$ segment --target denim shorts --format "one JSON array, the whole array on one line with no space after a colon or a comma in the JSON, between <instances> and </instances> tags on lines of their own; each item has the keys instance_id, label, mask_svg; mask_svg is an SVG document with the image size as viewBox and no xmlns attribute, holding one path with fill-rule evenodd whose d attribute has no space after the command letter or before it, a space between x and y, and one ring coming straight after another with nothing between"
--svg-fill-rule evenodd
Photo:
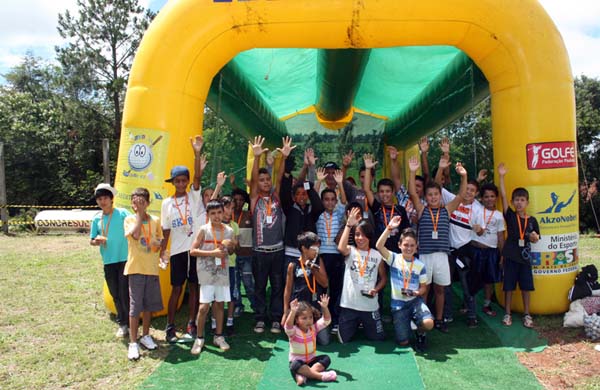
<instances>
[{"instance_id":1,"label":"denim shorts","mask_svg":"<svg viewBox=\"0 0 600 390\"><path fill-rule=\"evenodd\" d=\"M503 265L504 276L503 287L503 291L512 291L516 290L517 282L521 291L534 291L534 285L531 265L513 261L505 257Z\"/></svg>"},{"instance_id":2,"label":"denim shorts","mask_svg":"<svg viewBox=\"0 0 600 390\"><path fill-rule=\"evenodd\" d=\"M407 302L399 309L393 309L392 313L394 329L395 329L395 339L397 343L403 343L409 340L411 332L411 328L410 324L411 320L414 321L417 326L421 326L424 320L433 318L431 313L421 297L417 297Z\"/></svg>"}]
</instances>

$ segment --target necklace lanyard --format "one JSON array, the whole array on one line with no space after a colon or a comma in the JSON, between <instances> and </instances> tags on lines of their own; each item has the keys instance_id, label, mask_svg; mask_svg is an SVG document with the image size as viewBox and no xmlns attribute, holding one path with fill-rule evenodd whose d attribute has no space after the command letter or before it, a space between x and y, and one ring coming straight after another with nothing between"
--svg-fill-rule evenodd
<instances>
[{"instance_id":1,"label":"necklace lanyard","mask_svg":"<svg viewBox=\"0 0 600 390\"><path fill-rule=\"evenodd\" d=\"M308 277L308 275L303 263L302 258L300 256L299 260L307 286L310 292L314 295L316 291L316 280L315 275L313 272L312 275L313 286L311 287Z\"/></svg>"},{"instance_id":2,"label":"necklace lanyard","mask_svg":"<svg viewBox=\"0 0 600 390\"><path fill-rule=\"evenodd\" d=\"M437 233L437 228L439 220L439 217L441 213L441 208L439 208L437 209L437 213L434 220L434 216L431 208L429 207L428 206L429 213L430 213L433 226L433 231Z\"/></svg>"},{"instance_id":3,"label":"necklace lanyard","mask_svg":"<svg viewBox=\"0 0 600 390\"><path fill-rule=\"evenodd\" d=\"M329 213L330 212L325 211L323 215L324 215L324 220L327 233L327 243L328 245L331 241L332 219L333 221L333 212ZM327 214L329 214L329 222L327 219Z\"/></svg>"},{"instance_id":4,"label":"necklace lanyard","mask_svg":"<svg viewBox=\"0 0 600 390\"><path fill-rule=\"evenodd\" d=\"M409 285L410 280L412 276L412 272L414 264L414 256L412 257L410 262L411 262L410 268L408 271L408 277L406 277L406 271L404 265L406 265L407 260L402 255L403 263L403 283L404 289L407 289Z\"/></svg>"},{"instance_id":5,"label":"necklace lanyard","mask_svg":"<svg viewBox=\"0 0 600 390\"><path fill-rule=\"evenodd\" d=\"M308 345L307 341L306 334L302 329L299 329L303 335L303 339L305 348L305 363L308 363L308 355L309 357ZM313 331L309 326L309 329L313 346L313 352L316 351L316 342L315 331Z\"/></svg>"},{"instance_id":6,"label":"necklace lanyard","mask_svg":"<svg viewBox=\"0 0 600 390\"><path fill-rule=\"evenodd\" d=\"M188 207L189 204L188 199L188 195L186 192L185 199L185 214L182 214L181 209L180 209L178 204L177 203L177 199L174 195L173 198L175 207L177 210L184 226L187 225Z\"/></svg>"},{"instance_id":7,"label":"necklace lanyard","mask_svg":"<svg viewBox=\"0 0 600 390\"><path fill-rule=\"evenodd\" d=\"M270 195L269 198L268 202L266 202L266 211L267 217L271 217L272 213L272 199Z\"/></svg>"},{"instance_id":8,"label":"necklace lanyard","mask_svg":"<svg viewBox=\"0 0 600 390\"><path fill-rule=\"evenodd\" d=\"M519 238L520 238L519 242L520 244L523 243L523 245L519 245L524 247L524 237L527 226L529 216L526 213L524 218L525 220L524 225L522 228L521 221L521 217L517 214L516 213L519 231Z\"/></svg>"},{"instance_id":9,"label":"necklace lanyard","mask_svg":"<svg viewBox=\"0 0 600 390\"><path fill-rule=\"evenodd\" d=\"M241 210L237 222L238 226L240 226L240 224L243 214L243 210ZM233 212L233 218L235 221L235 212Z\"/></svg>"},{"instance_id":10,"label":"necklace lanyard","mask_svg":"<svg viewBox=\"0 0 600 390\"><path fill-rule=\"evenodd\" d=\"M103 237L107 238L109 228L111 220L113 215L114 209L111 209L111 211L108 217L107 223L105 227L104 222L104 215L101 219L101 232ZM106 246L106 242L102 244L104 245L102 246Z\"/></svg>"},{"instance_id":11,"label":"necklace lanyard","mask_svg":"<svg viewBox=\"0 0 600 390\"><path fill-rule=\"evenodd\" d=\"M494 210L491 210L491 214L487 221L486 220L486 208L484 208L484 212L483 213L485 225L484 228L486 228L490 223L492 219L494 214Z\"/></svg>"},{"instance_id":12,"label":"necklace lanyard","mask_svg":"<svg viewBox=\"0 0 600 390\"><path fill-rule=\"evenodd\" d=\"M224 227L222 223L220 228L221 234L221 241L217 241L217 235L213 226L211 222L210 227L210 231L212 232L213 236L213 241L215 245L215 249L217 249L217 247L221 242L222 244L224 237L225 239L225 225ZM221 268L225 268L225 263L223 260L221 263Z\"/></svg>"},{"instance_id":13,"label":"necklace lanyard","mask_svg":"<svg viewBox=\"0 0 600 390\"><path fill-rule=\"evenodd\" d=\"M384 222L386 228L388 226L388 222L386 213L386 209L383 205L381 208L381 210L383 214ZM394 214L395 207L392 206L391 210L390 219L390 220L393 218Z\"/></svg>"},{"instance_id":14,"label":"necklace lanyard","mask_svg":"<svg viewBox=\"0 0 600 390\"><path fill-rule=\"evenodd\" d=\"M146 230L145 232L143 221L141 226L142 234L145 240L145 244L147 248L147 251L150 251L150 243L152 235L151 219L148 219L148 235L146 235Z\"/></svg>"},{"instance_id":15,"label":"necklace lanyard","mask_svg":"<svg viewBox=\"0 0 600 390\"><path fill-rule=\"evenodd\" d=\"M372 249L369 249L366 257L365 258L364 263L362 263L362 259L359 252L358 247L356 250L356 257L358 262L359 268L359 273L361 277L364 277L364 275L368 261L370 257L370 250Z\"/></svg>"}]
</instances>

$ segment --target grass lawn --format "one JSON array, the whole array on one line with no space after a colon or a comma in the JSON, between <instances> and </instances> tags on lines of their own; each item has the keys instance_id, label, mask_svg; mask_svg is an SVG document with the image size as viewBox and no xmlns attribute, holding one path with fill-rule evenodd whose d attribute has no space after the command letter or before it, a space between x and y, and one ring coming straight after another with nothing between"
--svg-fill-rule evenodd
<instances>
[{"instance_id":1,"label":"grass lawn","mask_svg":"<svg viewBox=\"0 0 600 390\"><path fill-rule=\"evenodd\" d=\"M141 385L163 361L189 357L186 346L174 346L174 353L167 357L170 348L162 342L157 352L144 352L139 362L128 362L127 357L127 342L117 340L114 336L116 326L105 309L102 296L103 271L97 248L89 246L86 235L52 236L33 236L23 235L15 237L0 236L0 358L0 387L8 389L35 388L133 388ZM276 339L268 334L260 343L254 337L256 356L239 356L239 360L219 358L219 354L212 346L205 359L215 359L224 364L223 373L231 372L234 379L238 376L232 370L242 369L252 373L251 378L239 383L222 384L222 388L254 388L260 380ZM600 239L582 238L580 242L580 264L595 263L600 269ZM239 323L239 338L253 338L250 315L246 314ZM540 325L559 328L562 324L562 316L538 316ZM163 340L164 317L153 320L153 331L158 340ZM600 378L591 378L581 383L580 388L600 389ZM185 320L181 315L177 322L181 327Z\"/></svg>"}]
</instances>

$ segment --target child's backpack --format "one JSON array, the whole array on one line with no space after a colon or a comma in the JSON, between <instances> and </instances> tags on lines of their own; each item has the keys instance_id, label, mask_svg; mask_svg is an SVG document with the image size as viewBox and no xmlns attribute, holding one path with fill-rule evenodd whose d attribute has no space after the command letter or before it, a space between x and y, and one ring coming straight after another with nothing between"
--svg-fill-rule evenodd
<instances>
[{"instance_id":1,"label":"child's backpack","mask_svg":"<svg viewBox=\"0 0 600 390\"><path fill-rule=\"evenodd\" d=\"M576 276L574 286L569 290L568 297L569 300L572 301L586 297L591 296L592 294L592 290L600 289L600 285L598 282L598 272L596 267L592 264L582 267L580 273Z\"/></svg>"}]
</instances>

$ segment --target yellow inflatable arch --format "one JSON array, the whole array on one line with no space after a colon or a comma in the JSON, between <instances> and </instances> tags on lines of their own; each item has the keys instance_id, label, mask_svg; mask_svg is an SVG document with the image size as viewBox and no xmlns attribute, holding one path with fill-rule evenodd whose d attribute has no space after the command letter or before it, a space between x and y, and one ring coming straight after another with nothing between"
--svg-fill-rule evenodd
<instances>
[{"instance_id":1,"label":"yellow inflatable arch","mask_svg":"<svg viewBox=\"0 0 600 390\"><path fill-rule=\"evenodd\" d=\"M577 198L566 201L577 188L577 172L575 148L575 111L573 81L566 50L555 26L536 0L428 0L332 0L328 1L240 0L171 0L160 12L144 37L132 69L125 104L116 182L119 191L118 206L129 206L128 194L133 187L145 186L159 199L168 196L170 188L163 183L172 165L179 164L192 166L188 137L202 132L203 108L212 79L239 52L254 48L378 48L404 46L448 45L461 49L477 64L489 82L492 112L494 160L508 163L507 188L526 187L530 193L530 213L540 220L542 239L533 249L535 257L534 275L536 290L533 294L531 307L533 313L561 313L569 307L566 295L578 266L577 253L578 231ZM165 303L168 298L168 273L161 275ZM153 212L160 213L160 199L151 205ZM521 300L515 299L515 310L522 310Z\"/></svg>"}]
</instances>

